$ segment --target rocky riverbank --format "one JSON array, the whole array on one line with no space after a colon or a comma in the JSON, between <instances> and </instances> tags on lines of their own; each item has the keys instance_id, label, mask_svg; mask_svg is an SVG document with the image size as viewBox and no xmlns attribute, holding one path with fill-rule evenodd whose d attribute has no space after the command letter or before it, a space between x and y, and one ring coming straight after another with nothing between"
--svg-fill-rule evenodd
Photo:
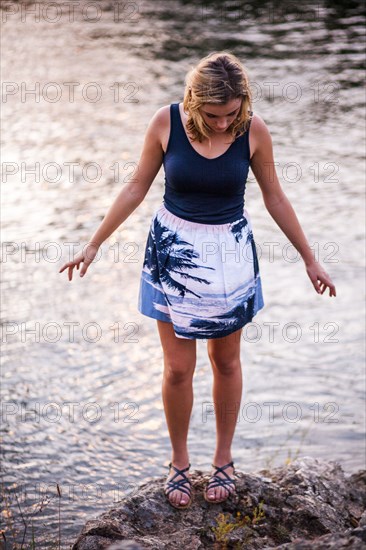
<instances>
[{"instance_id":1,"label":"rocky riverbank","mask_svg":"<svg viewBox=\"0 0 366 550\"><path fill-rule=\"evenodd\" d=\"M269 548L287 550L366 548L366 470L346 477L339 464L303 457L284 467L252 473L236 472L237 495L220 504L209 504L203 499L202 490L208 479L208 472L191 470L194 495L192 506L186 510L176 510L170 506L163 493L163 487L166 477L150 480L142 485L118 506L87 522L74 545L72 550L108 550L179 549L191 550L218 549L256 549Z\"/></svg>"}]
</instances>

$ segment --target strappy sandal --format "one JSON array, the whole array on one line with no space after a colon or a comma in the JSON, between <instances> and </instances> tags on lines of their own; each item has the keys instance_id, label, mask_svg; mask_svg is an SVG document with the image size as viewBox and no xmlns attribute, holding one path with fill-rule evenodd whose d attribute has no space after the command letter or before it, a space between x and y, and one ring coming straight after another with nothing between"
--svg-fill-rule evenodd
<instances>
[{"instance_id":1,"label":"strappy sandal","mask_svg":"<svg viewBox=\"0 0 366 550\"><path fill-rule=\"evenodd\" d=\"M167 498L169 503L174 507L178 509L185 509L189 507L192 503L192 498L191 489L192 485L190 479L183 473L189 470L191 463L187 467L183 469L178 469L170 462L168 467L169 469L173 468L176 472L172 478L165 483L164 492ZM188 495L189 499L187 503L182 505L176 504L172 502L169 498L171 492L176 489ZM177 481L174 480L179 474L183 477ZM185 485L188 483L188 486Z\"/></svg>"},{"instance_id":2,"label":"strappy sandal","mask_svg":"<svg viewBox=\"0 0 366 550\"><path fill-rule=\"evenodd\" d=\"M235 493L235 483L234 479L229 476L224 470L231 466L234 468L233 475L235 474L234 462L232 461L227 464L221 467L212 464L212 467L215 468L215 472L212 474L204 492L204 497L207 502L214 504L224 502L230 495ZM210 499L207 494L207 490L220 486L224 487L228 494L223 498L219 500L214 499ZM225 479L217 475L220 471L227 477ZM229 489L232 485L234 489Z\"/></svg>"}]
</instances>

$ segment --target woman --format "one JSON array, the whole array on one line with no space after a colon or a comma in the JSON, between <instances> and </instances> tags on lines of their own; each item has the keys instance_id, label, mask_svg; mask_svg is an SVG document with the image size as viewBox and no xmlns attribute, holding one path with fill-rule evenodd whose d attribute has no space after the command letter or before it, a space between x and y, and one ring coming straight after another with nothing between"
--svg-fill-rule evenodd
<instances>
[{"instance_id":1,"label":"woman","mask_svg":"<svg viewBox=\"0 0 366 550\"><path fill-rule=\"evenodd\" d=\"M190 506L192 499L191 483L188 473L190 466L187 445L187 436L193 401L192 381L196 360L196 339L208 338L207 350L214 374L213 397L215 405L217 437L210 480L203 495L208 502L222 502L235 490L234 469L231 446L237 420L234 414L223 415L218 412L240 404L242 389L240 346L242 329L264 305L258 261L249 214L244 207L245 186L250 165L261 189L267 210L301 255L308 275L316 292L323 294L328 286L330 296L336 296L335 286L328 275L314 258L294 211L282 189L275 171L271 137L267 126L259 115L253 112L248 77L242 64L232 53L214 52L202 59L187 75L183 103L175 103L160 108L149 122L135 180L123 188L97 230L83 250L61 268L60 273L67 268L70 281L75 265L84 276L102 243L121 225L143 200L163 162L165 171L165 193L161 204L153 215L147 240L139 293L138 308L141 313L156 319L164 356L164 369L162 393L167 424L172 445L172 454L167 481L164 490L171 505L181 509Z\"/></svg>"}]
</instances>

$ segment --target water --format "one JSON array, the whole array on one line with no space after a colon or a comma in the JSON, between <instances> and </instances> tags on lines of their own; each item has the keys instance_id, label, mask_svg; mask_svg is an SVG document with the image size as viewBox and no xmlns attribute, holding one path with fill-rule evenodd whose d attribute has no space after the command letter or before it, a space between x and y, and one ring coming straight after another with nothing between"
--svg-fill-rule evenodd
<instances>
[{"instance_id":1,"label":"water","mask_svg":"<svg viewBox=\"0 0 366 550\"><path fill-rule=\"evenodd\" d=\"M227 49L238 55L249 71L254 95L253 109L265 120L272 134L277 173L314 251L336 285L337 297L317 296L303 266L287 239L264 207L260 189L251 172L245 198L258 250L265 306L243 333L242 352L244 391L232 453L238 469L246 471L281 465L301 454L339 461L348 474L364 466L364 259L364 169L363 14L360 2L277 3L255 2L161 2L141 1L116 12L116 2L100 3L100 13L82 2L71 17L65 9L57 22L55 8L32 15L15 3L3 26L3 81L9 83L7 101L2 100L3 162L13 175L3 176L3 242L2 315L4 335L2 381L3 418L2 469L3 522L7 540L22 540L24 528L19 509L28 525L25 541L30 542L32 520L38 547L50 548L58 542L60 522L62 547L68 549L85 522L111 507L146 479L167 474L170 446L161 397L162 355L155 321L137 312L138 286L149 223L164 194L164 175L162 167L143 202L102 248L102 256L82 279L57 273L62 264L89 239L138 162L148 121L159 107L182 100L185 72L209 51ZM212 413L212 375L204 341L197 341L197 365L194 380L195 397L189 435L190 458L193 468L209 469L214 448L215 425ZM75 82L73 102L70 97L71 82ZM37 91L22 97L25 88ZM39 169L39 177L25 169ZM99 90L100 100L92 101Z\"/></svg>"}]
</instances>

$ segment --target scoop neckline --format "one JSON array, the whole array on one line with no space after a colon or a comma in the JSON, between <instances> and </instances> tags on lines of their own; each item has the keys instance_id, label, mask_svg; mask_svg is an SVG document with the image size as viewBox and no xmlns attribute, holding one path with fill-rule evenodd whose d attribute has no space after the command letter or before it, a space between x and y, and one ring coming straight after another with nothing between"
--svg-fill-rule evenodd
<instances>
[{"instance_id":1,"label":"scoop neckline","mask_svg":"<svg viewBox=\"0 0 366 550\"><path fill-rule=\"evenodd\" d=\"M216 157L211 158L205 157L206 156L200 154L193 146L189 139L184 126L180 111L180 104L179 101L176 105L178 106L178 114L181 126L184 133L187 141L193 151L199 156L204 159L209 161L218 159L225 155L236 142L238 138L237 138L231 143L226 151L220 155Z\"/></svg>"}]
</instances>

